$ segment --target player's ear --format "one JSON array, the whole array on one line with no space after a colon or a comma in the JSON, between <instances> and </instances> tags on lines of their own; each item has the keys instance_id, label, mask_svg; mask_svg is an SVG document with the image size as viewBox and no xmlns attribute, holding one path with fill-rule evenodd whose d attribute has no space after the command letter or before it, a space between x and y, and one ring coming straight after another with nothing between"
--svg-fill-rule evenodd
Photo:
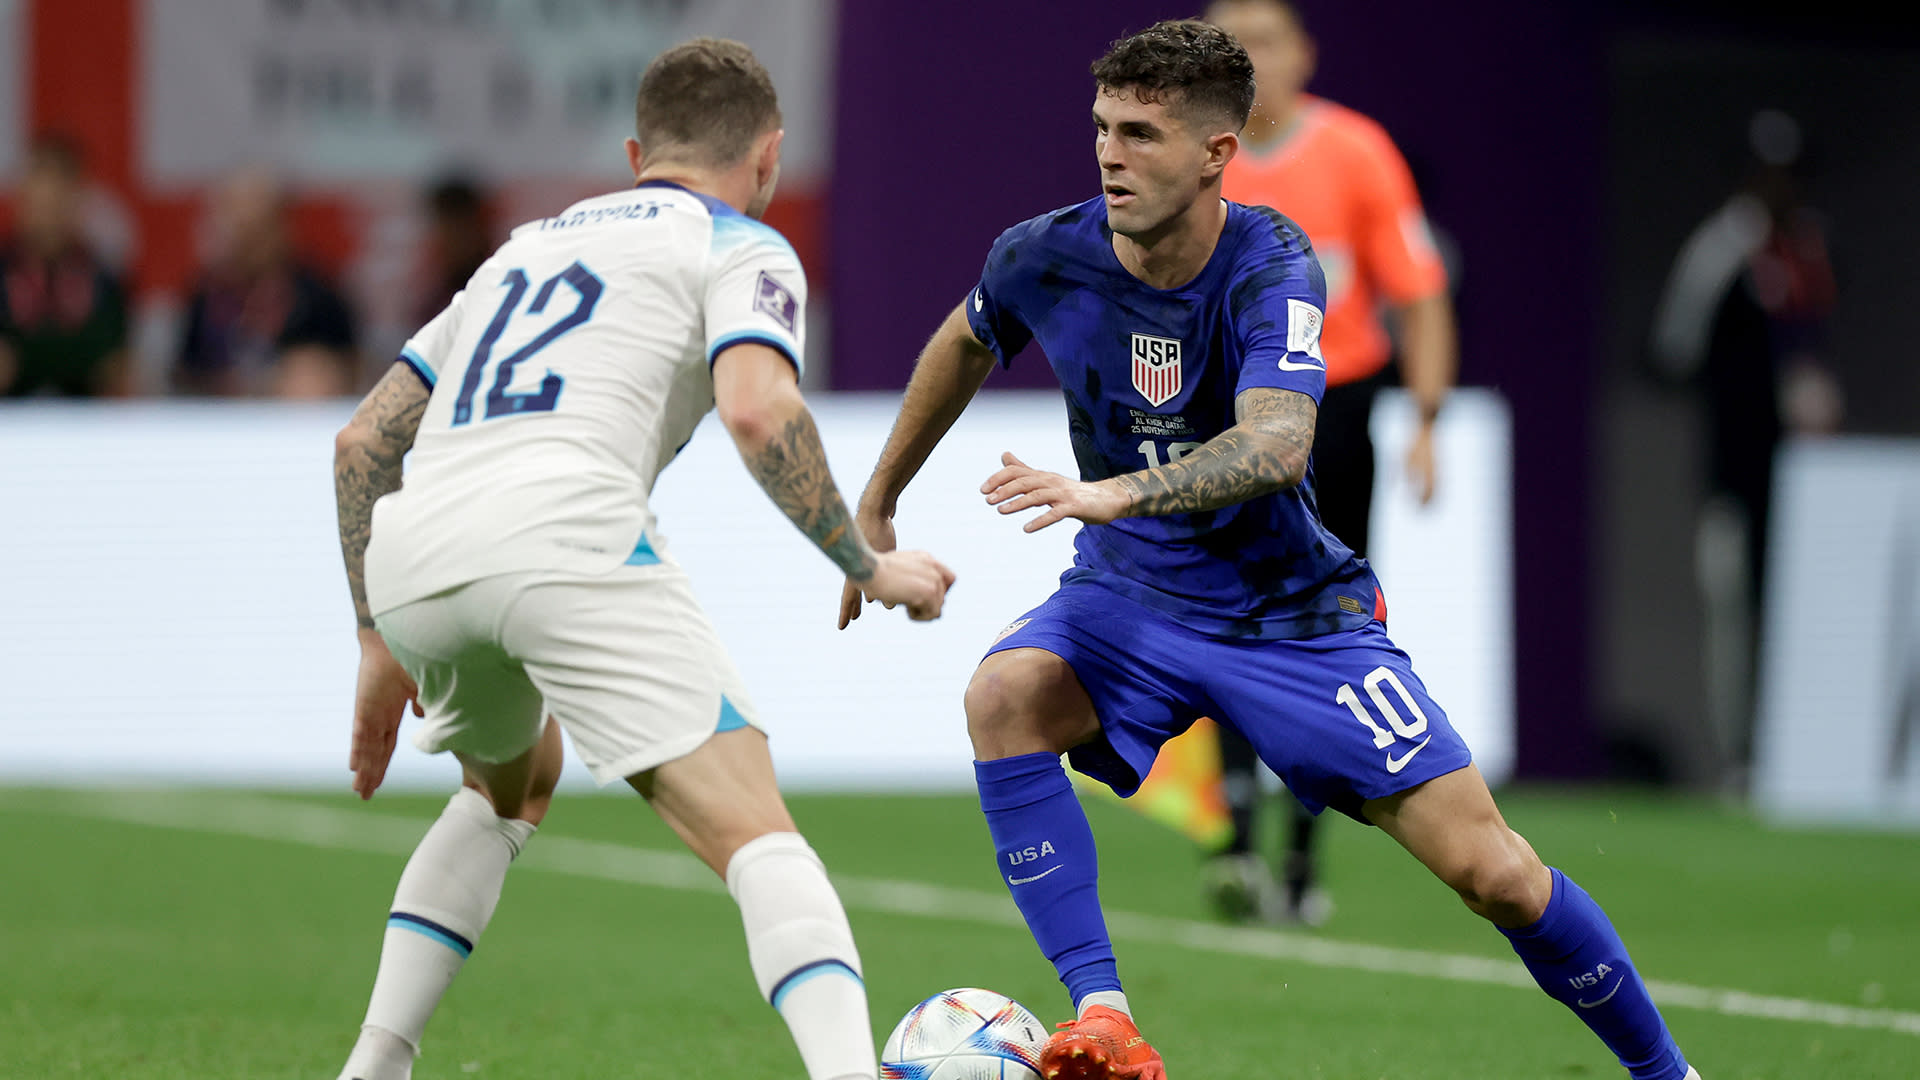
<instances>
[{"instance_id":1,"label":"player's ear","mask_svg":"<svg viewBox=\"0 0 1920 1080\"><path fill-rule=\"evenodd\" d=\"M764 188L777 176L780 159L780 151L784 136L784 129L776 129L769 135L761 148L756 163L756 186Z\"/></svg>"},{"instance_id":2,"label":"player's ear","mask_svg":"<svg viewBox=\"0 0 1920 1080\"><path fill-rule=\"evenodd\" d=\"M644 151L637 139L629 137L624 140L625 151L635 178L637 182L641 172L644 156Z\"/></svg>"},{"instance_id":3,"label":"player's ear","mask_svg":"<svg viewBox=\"0 0 1920 1080\"><path fill-rule=\"evenodd\" d=\"M1203 170L1203 178L1208 181L1212 181L1223 173L1226 166L1237 154L1240 147L1240 141L1238 135L1232 132L1222 132L1209 137L1205 142L1206 160Z\"/></svg>"}]
</instances>

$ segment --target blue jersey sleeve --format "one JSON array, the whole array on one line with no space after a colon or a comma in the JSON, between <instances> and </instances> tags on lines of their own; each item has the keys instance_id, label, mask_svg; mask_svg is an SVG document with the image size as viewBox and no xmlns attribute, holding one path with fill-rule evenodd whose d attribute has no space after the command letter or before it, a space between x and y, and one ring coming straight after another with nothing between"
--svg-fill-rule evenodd
<instances>
[{"instance_id":1,"label":"blue jersey sleeve","mask_svg":"<svg viewBox=\"0 0 1920 1080\"><path fill-rule=\"evenodd\" d=\"M1253 388L1276 388L1304 393L1318 403L1325 392L1327 372L1319 343L1325 310L1324 275L1310 247L1302 244L1270 249L1231 285L1230 302L1235 350L1242 364L1236 378L1235 395Z\"/></svg>"},{"instance_id":2,"label":"blue jersey sleeve","mask_svg":"<svg viewBox=\"0 0 1920 1080\"><path fill-rule=\"evenodd\" d=\"M1020 293L1019 274L1022 268L1015 236L1024 230L1024 225L1008 230L997 239L990 251L979 282L964 303L970 328L974 336L991 350L1004 368L1032 340L1033 332L1019 313Z\"/></svg>"}]
</instances>

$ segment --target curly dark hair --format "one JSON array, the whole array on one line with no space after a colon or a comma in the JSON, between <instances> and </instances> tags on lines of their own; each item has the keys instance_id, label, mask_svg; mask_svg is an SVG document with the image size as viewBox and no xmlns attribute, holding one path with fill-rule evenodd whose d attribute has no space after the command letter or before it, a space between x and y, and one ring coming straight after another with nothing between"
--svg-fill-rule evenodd
<instances>
[{"instance_id":1,"label":"curly dark hair","mask_svg":"<svg viewBox=\"0 0 1920 1080\"><path fill-rule=\"evenodd\" d=\"M690 155L711 166L730 166L746 154L755 138L780 126L781 118L776 91L766 70L747 46L731 40L699 37L664 51L651 63L641 77L636 103L636 138L651 157Z\"/></svg>"},{"instance_id":2,"label":"curly dark hair","mask_svg":"<svg viewBox=\"0 0 1920 1080\"><path fill-rule=\"evenodd\" d=\"M1226 121L1236 132L1245 124L1255 97L1254 69L1246 51L1232 35L1212 24L1192 19L1163 21L1111 44L1109 52L1091 65L1091 72L1104 92L1131 92L1143 103L1163 102L1177 112Z\"/></svg>"}]
</instances>

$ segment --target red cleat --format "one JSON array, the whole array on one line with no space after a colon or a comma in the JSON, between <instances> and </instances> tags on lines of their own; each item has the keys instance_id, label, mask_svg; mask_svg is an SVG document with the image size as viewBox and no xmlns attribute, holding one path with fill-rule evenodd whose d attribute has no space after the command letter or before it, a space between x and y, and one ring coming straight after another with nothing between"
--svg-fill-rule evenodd
<instances>
[{"instance_id":1,"label":"red cleat","mask_svg":"<svg viewBox=\"0 0 1920 1080\"><path fill-rule=\"evenodd\" d=\"M1041 1051L1039 1072L1043 1080L1166 1080L1167 1074L1161 1057L1140 1034L1132 1019L1120 1011L1103 1006L1093 1006L1077 1021L1058 1024L1059 1029Z\"/></svg>"}]
</instances>

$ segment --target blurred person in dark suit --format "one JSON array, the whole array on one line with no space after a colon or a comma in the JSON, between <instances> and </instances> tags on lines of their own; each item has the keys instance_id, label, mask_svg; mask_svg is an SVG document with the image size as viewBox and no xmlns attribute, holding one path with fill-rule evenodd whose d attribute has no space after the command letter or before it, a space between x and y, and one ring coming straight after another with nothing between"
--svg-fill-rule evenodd
<instances>
[{"instance_id":1,"label":"blurred person in dark suit","mask_svg":"<svg viewBox=\"0 0 1920 1080\"><path fill-rule=\"evenodd\" d=\"M63 139L47 135L30 147L19 192L17 228L0 251L0 395L15 397L43 394L81 397L124 392L127 301L118 279L89 246L82 231L83 164L77 147Z\"/></svg>"},{"instance_id":2,"label":"blurred person in dark suit","mask_svg":"<svg viewBox=\"0 0 1920 1080\"><path fill-rule=\"evenodd\" d=\"M175 384L185 392L211 395L311 398L348 394L355 388L354 322L346 301L313 270L296 259L288 235L286 195L273 177L251 171L232 178L216 196L209 210L213 255L190 302L185 334L175 371Z\"/></svg>"},{"instance_id":3,"label":"blurred person in dark suit","mask_svg":"<svg viewBox=\"0 0 1920 1080\"><path fill-rule=\"evenodd\" d=\"M423 324L442 311L492 253L492 217L485 192L472 179L459 175L447 175L429 187L423 201L428 223L424 247L423 290L414 312L416 323Z\"/></svg>"},{"instance_id":4,"label":"blurred person in dark suit","mask_svg":"<svg viewBox=\"0 0 1920 1080\"><path fill-rule=\"evenodd\" d=\"M1729 198L1691 232L1675 259L1655 316L1650 351L1660 377L1696 392L1706 410L1707 492L1697 532L1696 565L1706 607L1706 661L1709 707L1732 786L1742 786L1751 752L1756 656L1766 580L1767 539L1776 449L1788 434L1822 434L1837 430L1843 410L1839 386L1823 359L1827 324L1837 295L1820 215L1803 201L1808 172L1800 126L1784 112L1762 109L1749 122L1746 175Z\"/></svg>"}]
</instances>

